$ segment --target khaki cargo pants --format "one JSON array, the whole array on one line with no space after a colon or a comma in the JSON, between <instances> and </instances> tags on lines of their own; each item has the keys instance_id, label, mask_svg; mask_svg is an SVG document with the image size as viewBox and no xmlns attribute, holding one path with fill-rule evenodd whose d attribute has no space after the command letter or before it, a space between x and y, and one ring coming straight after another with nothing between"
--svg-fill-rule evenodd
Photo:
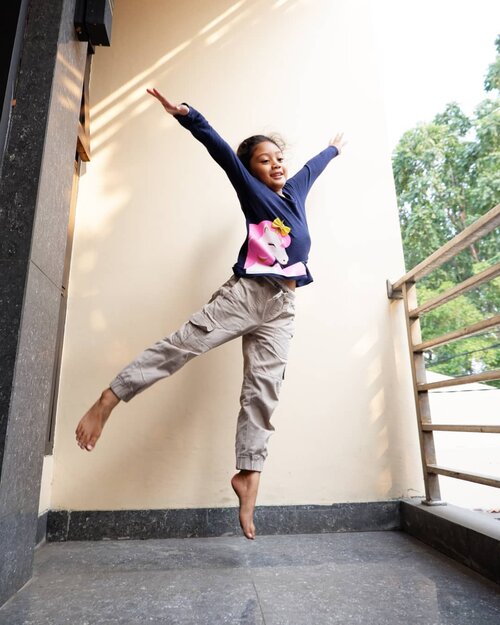
<instances>
[{"instance_id":1,"label":"khaki cargo pants","mask_svg":"<svg viewBox=\"0 0 500 625\"><path fill-rule=\"evenodd\" d=\"M194 357L237 337L242 337L244 364L244 373L236 435L236 468L261 471L267 454L267 442L274 429L270 421L277 403L286 365L289 346L294 330L294 312L295 292L280 281L268 277L240 278L232 276L211 298L208 304L194 314L179 330L147 349L119 373L110 386L113 391L120 399L127 401L159 380L173 374Z\"/></svg>"}]
</instances>

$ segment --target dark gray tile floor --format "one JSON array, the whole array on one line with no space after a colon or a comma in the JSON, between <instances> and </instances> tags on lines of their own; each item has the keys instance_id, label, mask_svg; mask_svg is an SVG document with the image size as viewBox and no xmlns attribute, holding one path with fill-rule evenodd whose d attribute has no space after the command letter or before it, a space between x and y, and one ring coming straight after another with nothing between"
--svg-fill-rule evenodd
<instances>
[{"instance_id":1,"label":"dark gray tile floor","mask_svg":"<svg viewBox=\"0 0 500 625\"><path fill-rule=\"evenodd\" d=\"M154 540L50 543L36 552L34 578L0 610L0 625L233 625L500 625L500 587L401 532L370 532L309 535L263 536L252 542L236 537Z\"/></svg>"}]
</instances>

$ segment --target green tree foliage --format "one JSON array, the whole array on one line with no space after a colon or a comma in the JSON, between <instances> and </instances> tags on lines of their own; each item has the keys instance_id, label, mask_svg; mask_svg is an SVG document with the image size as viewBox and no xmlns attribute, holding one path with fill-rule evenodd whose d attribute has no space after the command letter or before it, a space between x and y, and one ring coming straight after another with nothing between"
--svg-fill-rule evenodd
<instances>
[{"instance_id":1,"label":"green tree foliage","mask_svg":"<svg viewBox=\"0 0 500 625\"><path fill-rule=\"evenodd\" d=\"M485 79L485 88L491 95L479 104L471 117L466 116L457 103L451 103L429 123L420 124L404 133L393 154L393 168L397 194L406 266L412 268L500 202L500 36L496 38L497 58L490 66ZM423 316L422 321L422 335L427 339L476 322L500 312L500 279L498 278ZM426 354L429 368L450 375L457 375L500 367L500 330L496 328L481 335L447 345ZM500 233L497 229L427 277L417 288L420 303L446 290L500 260Z\"/></svg>"},{"instance_id":2,"label":"green tree foliage","mask_svg":"<svg viewBox=\"0 0 500 625\"><path fill-rule=\"evenodd\" d=\"M500 91L500 35L498 35L496 39L495 44L497 52L496 61L489 66L485 79L484 86L486 91Z\"/></svg>"}]
</instances>

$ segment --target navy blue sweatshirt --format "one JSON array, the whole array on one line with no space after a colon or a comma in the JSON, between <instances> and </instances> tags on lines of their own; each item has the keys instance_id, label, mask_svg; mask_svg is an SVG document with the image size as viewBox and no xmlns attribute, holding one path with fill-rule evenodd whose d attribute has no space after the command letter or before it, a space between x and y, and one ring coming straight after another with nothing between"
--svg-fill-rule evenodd
<instances>
[{"instance_id":1,"label":"navy blue sweatshirt","mask_svg":"<svg viewBox=\"0 0 500 625\"><path fill-rule=\"evenodd\" d=\"M240 277L267 276L280 279L291 279L296 281L297 286L303 286L313 281L307 265L311 243L305 211L305 201L312 184L338 152L336 147L330 146L308 161L303 168L286 182L280 195L268 187L249 172L226 141L216 132L199 112L189 105L189 114L175 116L179 123L191 132L193 136L203 144L214 159L225 171L238 196L246 220L247 236L240 250L237 261L233 268L234 273Z\"/></svg>"}]
</instances>

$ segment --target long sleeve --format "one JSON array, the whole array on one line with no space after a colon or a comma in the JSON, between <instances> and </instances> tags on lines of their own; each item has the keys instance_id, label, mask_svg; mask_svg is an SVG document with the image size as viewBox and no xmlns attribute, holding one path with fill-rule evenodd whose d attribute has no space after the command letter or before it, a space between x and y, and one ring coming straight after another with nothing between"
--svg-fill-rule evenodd
<instances>
[{"instance_id":1,"label":"long sleeve","mask_svg":"<svg viewBox=\"0 0 500 625\"><path fill-rule=\"evenodd\" d=\"M205 146L211 156L222 168L226 173L237 193L246 190L251 179L253 178L243 165L232 148L211 126L201 113L188 104L189 112L187 115L175 115L175 117L181 125L191 132L192 135Z\"/></svg>"},{"instance_id":2,"label":"long sleeve","mask_svg":"<svg viewBox=\"0 0 500 625\"><path fill-rule=\"evenodd\" d=\"M215 161L223 168L236 192L246 221L246 236L233 269L236 276L252 278L262 276L296 280L297 287L308 284L313 280L307 265L311 243L305 211L305 198L310 187L326 166L339 153L335 147L329 147L313 158L293 177L286 182L283 188L283 195L278 194L247 170L227 142L214 130L203 116L191 106L186 116L176 115L178 122L203 144ZM288 230L286 234L276 231L273 225L283 223Z\"/></svg>"},{"instance_id":3,"label":"long sleeve","mask_svg":"<svg viewBox=\"0 0 500 625\"><path fill-rule=\"evenodd\" d=\"M318 177L324 170L330 161L338 155L338 149L334 146L329 146L308 161L293 177L289 179L287 183L294 191L304 201L311 187Z\"/></svg>"}]
</instances>

